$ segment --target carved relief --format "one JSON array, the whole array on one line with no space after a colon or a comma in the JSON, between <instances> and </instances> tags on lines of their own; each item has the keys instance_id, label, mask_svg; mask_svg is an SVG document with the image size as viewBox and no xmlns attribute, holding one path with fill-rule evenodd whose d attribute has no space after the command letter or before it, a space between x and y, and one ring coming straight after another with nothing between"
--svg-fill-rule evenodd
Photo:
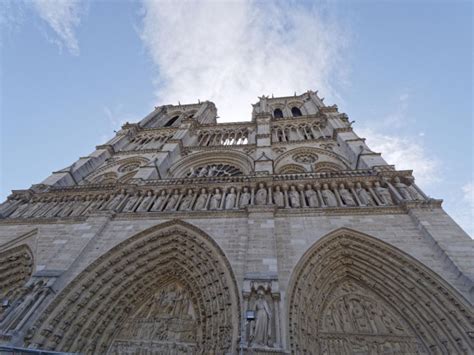
<instances>
[{"instance_id":1,"label":"carved relief","mask_svg":"<svg viewBox=\"0 0 474 355\"><path fill-rule=\"evenodd\" d=\"M203 177L226 176L235 176L242 175L242 171L235 167L228 164L213 164L195 168L191 168L190 172L187 175L187 177Z\"/></svg>"},{"instance_id":2,"label":"carved relief","mask_svg":"<svg viewBox=\"0 0 474 355\"><path fill-rule=\"evenodd\" d=\"M318 157L316 154L308 153L300 153L292 156L292 159L298 163L307 164L315 163L317 161Z\"/></svg>"}]
</instances>

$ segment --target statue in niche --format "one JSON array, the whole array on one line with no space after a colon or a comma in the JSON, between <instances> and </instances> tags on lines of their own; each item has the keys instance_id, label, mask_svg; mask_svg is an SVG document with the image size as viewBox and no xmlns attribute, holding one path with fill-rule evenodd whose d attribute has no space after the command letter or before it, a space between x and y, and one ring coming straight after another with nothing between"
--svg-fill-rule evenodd
<instances>
[{"instance_id":1,"label":"statue in niche","mask_svg":"<svg viewBox=\"0 0 474 355\"><path fill-rule=\"evenodd\" d=\"M376 181L374 184L374 190L377 195L379 198L382 204L387 205L392 205L394 204L389 190L390 189L380 186L380 182Z\"/></svg>"},{"instance_id":2,"label":"statue in niche","mask_svg":"<svg viewBox=\"0 0 474 355\"><path fill-rule=\"evenodd\" d=\"M111 199L109 203L107 204L106 209L117 212L118 210L118 208L122 201L126 198L126 194L125 189L121 189L119 193L115 197Z\"/></svg>"},{"instance_id":3,"label":"statue in niche","mask_svg":"<svg viewBox=\"0 0 474 355\"><path fill-rule=\"evenodd\" d=\"M0 218L4 218L9 216L10 215L23 203L23 199L21 197L15 196L10 196L4 203L0 204Z\"/></svg>"},{"instance_id":4,"label":"statue in niche","mask_svg":"<svg viewBox=\"0 0 474 355\"><path fill-rule=\"evenodd\" d=\"M155 197L152 191L150 190L148 191L147 191L146 195L143 199L139 205L136 210L138 212L147 212L153 202L154 197Z\"/></svg>"},{"instance_id":5,"label":"statue in niche","mask_svg":"<svg viewBox=\"0 0 474 355\"><path fill-rule=\"evenodd\" d=\"M337 207L337 200L333 192L329 189L328 184L323 184L323 189L321 192L323 200L328 207Z\"/></svg>"},{"instance_id":6,"label":"statue in niche","mask_svg":"<svg viewBox=\"0 0 474 355\"><path fill-rule=\"evenodd\" d=\"M205 210L208 198L208 196L207 192L205 188L202 188L199 196L196 201L194 209L197 210Z\"/></svg>"},{"instance_id":7,"label":"statue in niche","mask_svg":"<svg viewBox=\"0 0 474 355\"><path fill-rule=\"evenodd\" d=\"M159 195L153 204L150 210L151 211L161 211L162 209L167 196L166 191L162 189Z\"/></svg>"},{"instance_id":8,"label":"statue in niche","mask_svg":"<svg viewBox=\"0 0 474 355\"><path fill-rule=\"evenodd\" d=\"M208 172L207 175L209 177L211 177L217 175L216 172L217 174L217 167L213 165L213 166L210 167Z\"/></svg>"},{"instance_id":9,"label":"statue in niche","mask_svg":"<svg viewBox=\"0 0 474 355\"><path fill-rule=\"evenodd\" d=\"M181 211L185 211L193 209L192 208L191 204L192 204L194 196L193 191L192 189L188 189L187 193L183 198L179 207L180 212Z\"/></svg>"},{"instance_id":10,"label":"statue in niche","mask_svg":"<svg viewBox=\"0 0 474 355\"><path fill-rule=\"evenodd\" d=\"M396 189L397 189L404 200L413 200L412 196L408 188L408 186L401 182L400 178L399 177L395 177L393 181L394 181L394 185Z\"/></svg>"},{"instance_id":11,"label":"statue in niche","mask_svg":"<svg viewBox=\"0 0 474 355\"><path fill-rule=\"evenodd\" d=\"M24 214L26 212L30 205L28 202L23 203L25 204L19 206L10 216L10 218L18 218Z\"/></svg>"},{"instance_id":12,"label":"statue in niche","mask_svg":"<svg viewBox=\"0 0 474 355\"><path fill-rule=\"evenodd\" d=\"M251 195L250 194L247 187L244 187L242 192L240 196L239 202L239 206L240 208L244 208L250 204Z\"/></svg>"},{"instance_id":13,"label":"statue in niche","mask_svg":"<svg viewBox=\"0 0 474 355\"><path fill-rule=\"evenodd\" d=\"M141 197L141 195L139 191L136 193L131 195L128 199L123 209L122 208L122 212L132 212L135 210L137 203Z\"/></svg>"},{"instance_id":14,"label":"statue in niche","mask_svg":"<svg viewBox=\"0 0 474 355\"><path fill-rule=\"evenodd\" d=\"M267 191L263 183L259 183L259 187L256 193L255 198L256 205L265 205L267 202Z\"/></svg>"},{"instance_id":15,"label":"statue in niche","mask_svg":"<svg viewBox=\"0 0 474 355\"><path fill-rule=\"evenodd\" d=\"M319 207L319 201L318 203L317 192L312 188L313 187L309 184L306 185L306 190L304 193L309 207Z\"/></svg>"},{"instance_id":16,"label":"statue in niche","mask_svg":"<svg viewBox=\"0 0 474 355\"><path fill-rule=\"evenodd\" d=\"M168 211L174 210L176 206L179 199L179 192L176 188L173 193L170 197L166 205L165 210Z\"/></svg>"},{"instance_id":17,"label":"statue in niche","mask_svg":"<svg viewBox=\"0 0 474 355\"><path fill-rule=\"evenodd\" d=\"M221 203L222 197L222 195L219 189L217 188L216 188L214 193L211 198L210 202L210 206L209 209L211 210L215 210L219 209Z\"/></svg>"},{"instance_id":18,"label":"statue in niche","mask_svg":"<svg viewBox=\"0 0 474 355\"><path fill-rule=\"evenodd\" d=\"M356 184L356 188L355 190L358 196L360 201L363 206L373 206L376 204L375 203L372 197L367 191L365 188L363 188L360 182L357 182Z\"/></svg>"},{"instance_id":19,"label":"statue in niche","mask_svg":"<svg viewBox=\"0 0 474 355\"><path fill-rule=\"evenodd\" d=\"M276 186L275 189L275 191L273 193L273 201L277 206L282 208L285 206L284 199L284 195L282 191L281 190L280 186Z\"/></svg>"},{"instance_id":20,"label":"statue in niche","mask_svg":"<svg viewBox=\"0 0 474 355\"><path fill-rule=\"evenodd\" d=\"M225 209L233 209L235 206L236 197L235 188L232 187L226 197L225 202Z\"/></svg>"},{"instance_id":21,"label":"statue in niche","mask_svg":"<svg viewBox=\"0 0 474 355\"><path fill-rule=\"evenodd\" d=\"M296 190L295 186L291 186L288 194L290 205L293 208L299 208L300 206L300 195L298 191Z\"/></svg>"},{"instance_id":22,"label":"statue in niche","mask_svg":"<svg viewBox=\"0 0 474 355\"><path fill-rule=\"evenodd\" d=\"M253 326L251 329L250 339L252 346L262 346L266 347L270 345L271 333L271 327L272 313L270 307L265 299L265 294L264 290L260 289L257 292L257 298L254 305L255 313L255 320Z\"/></svg>"},{"instance_id":23,"label":"statue in niche","mask_svg":"<svg viewBox=\"0 0 474 355\"><path fill-rule=\"evenodd\" d=\"M340 184L339 189L339 193L343 202L344 202L346 206L352 207L356 206L356 203L350 191L345 188L344 184Z\"/></svg>"},{"instance_id":24,"label":"statue in niche","mask_svg":"<svg viewBox=\"0 0 474 355\"><path fill-rule=\"evenodd\" d=\"M407 180L411 183L407 187L414 201L415 200L424 200L424 198L418 191L414 185L414 178L412 177L408 177Z\"/></svg>"}]
</instances>

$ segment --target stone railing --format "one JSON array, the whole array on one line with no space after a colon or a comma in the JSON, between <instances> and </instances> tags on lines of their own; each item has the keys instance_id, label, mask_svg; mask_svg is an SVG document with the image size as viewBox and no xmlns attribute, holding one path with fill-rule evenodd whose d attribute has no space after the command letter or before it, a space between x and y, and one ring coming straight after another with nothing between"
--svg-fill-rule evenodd
<instances>
[{"instance_id":1,"label":"stone railing","mask_svg":"<svg viewBox=\"0 0 474 355\"><path fill-rule=\"evenodd\" d=\"M252 176L234 176L206 178L190 178L149 181L142 185L93 185L86 187L62 188L34 194L30 199L21 194L13 194L0 208L1 217L10 219L55 218L85 216L98 211L110 211L115 213L217 211L243 210L250 206L272 206L282 210L314 209L378 208L394 206L404 202L429 200L415 184L408 172L398 172L394 171L379 173L364 171L346 171L348 172L274 175L260 177Z\"/></svg>"}]
</instances>

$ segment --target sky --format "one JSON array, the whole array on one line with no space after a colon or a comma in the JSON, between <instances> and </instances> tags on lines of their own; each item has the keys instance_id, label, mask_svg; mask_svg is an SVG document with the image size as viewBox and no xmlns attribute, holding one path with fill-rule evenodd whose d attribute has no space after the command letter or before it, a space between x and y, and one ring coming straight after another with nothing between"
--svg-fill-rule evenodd
<instances>
[{"instance_id":1,"label":"sky","mask_svg":"<svg viewBox=\"0 0 474 355\"><path fill-rule=\"evenodd\" d=\"M158 1L1 0L0 6L0 199L4 200L13 189L25 189L92 152L95 146L106 142L123 123L138 121L159 105L212 100L218 108L219 122L250 120L251 106L262 94L287 96L310 89L319 91L326 104L335 104L353 120L355 133L367 139L369 147L399 169L413 169L417 184L431 197L444 199L443 207L470 235L474 237L473 64L473 4L469 1L406 0L394 1Z\"/></svg>"}]
</instances>

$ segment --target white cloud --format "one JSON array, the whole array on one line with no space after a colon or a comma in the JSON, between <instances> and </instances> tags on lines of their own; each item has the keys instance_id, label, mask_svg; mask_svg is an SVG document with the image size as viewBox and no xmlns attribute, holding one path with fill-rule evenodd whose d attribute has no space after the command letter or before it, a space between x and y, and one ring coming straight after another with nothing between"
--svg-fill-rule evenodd
<instances>
[{"instance_id":1,"label":"white cloud","mask_svg":"<svg viewBox=\"0 0 474 355\"><path fill-rule=\"evenodd\" d=\"M440 162L435 158L428 155L421 141L411 138L385 134L369 128L363 128L357 130L358 135L367 139L366 143L373 151L382 153L382 157L390 164L394 164L398 170L414 170L414 174L417 184L424 188L430 187L441 180L439 173Z\"/></svg>"},{"instance_id":2,"label":"white cloud","mask_svg":"<svg viewBox=\"0 0 474 355\"><path fill-rule=\"evenodd\" d=\"M48 24L55 33L58 38L56 39L49 38L50 40L58 45L61 50L64 45L72 55L79 55L79 45L75 33L76 29L80 23L82 13L84 9L84 3L79 0L33 0L33 4L40 17Z\"/></svg>"},{"instance_id":3,"label":"white cloud","mask_svg":"<svg viewBox=\"0 0 474 355\"><path fill-rule=\"evenodd\" d=\"M256 2L250 1L228 2L197 2L193 1L165 2L145 0L141 38L158 70L155 77L156 95L160 104L194 102L208 99L216 103L222 121L240 121L250 119L251 106L261 94L290 95L294 92L302 93L308 89L317 89L329 96L336 96L334 87L329 82L341 82L344 78L345 67L342 56L346 41L341 29L321 14L321 8L310 4L303 5L293 2Z\"/></svg>"}]
</instances>

